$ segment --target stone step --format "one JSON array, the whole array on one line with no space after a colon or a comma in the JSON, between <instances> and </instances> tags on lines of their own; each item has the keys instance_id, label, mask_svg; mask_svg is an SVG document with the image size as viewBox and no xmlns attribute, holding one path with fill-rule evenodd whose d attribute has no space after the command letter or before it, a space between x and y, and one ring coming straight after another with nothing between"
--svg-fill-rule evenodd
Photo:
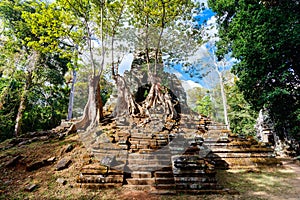
<instances>
[{"instance_id":1,"label":"stone step","mask_svg":"<svg viewBox=\"0 0 300 200\"><path fill-rule=\"evenodd\" d=\"M204 140L205 141L228 141L229 139L227 133L213 133L215 134L209 133L204 133L206 134L202 134L201 136Z\"/></svg>"},{"instance_id":2,"label":"stone step","mask_svg":"<svg viewBox=\"0 0 300 200\"><path fill-rule=\"evenodd\" d=\"M234 144L228 143L212 142L210 143L204 142L204 146L205 146L216 151L220 149L221 150L235 151L233 150L242 151L248 151L252 152L259 151L274 151L273 148L269 147L256 146L249 144Z\"/></svg>"},{"instance_id":3,"label":"stone step","mask_svg":"<svg viewBox=\"0 0 300 200\"><path fill-rule=\"evenodd\" d=\"M151 133L152 134L141 133L131 133L131 136L129 140L140 139L151 139L155 136Z\"/></svg>"},{"instance_id":4,"label":"stone step","mask_svg":"<svg viewBox=\"0 0 300 200\"><path fill-rule=\"evenodd\" d=\"M116 152L106 153L102 153L92 152L92 154L96 159L100 161L104 158L109 155L115 156L115 160L117 161L121 161L125 163L127 159L127 155L116 154L118 153Z\"/></svg>"},{"instance_id":5,"label":"stone step","mask_svg":"<svg viewBox=\"0 0 300 200\"><path fill-rule=\"evenodd\" d=\"M213 125L209 125L207 126L208 130L226 130L227 128L227 126L223 125L219 125L215 124Z\"/></svg>"},{"instance_id":6,"label":"stone step","mask_svg":"<svg viewBox=\"0 0 300 200\"><path fill-rule=\"evenodd\" d=\"M127 138L128 137L132 134L128 131L121 130L123 131L120 131L116 133L116 137L122 138L123 137Z\"/></svg>"},{"instance_id":7,"label":"stone step","mask_svg":"<svg viewBox=\"0 0 300 200\"><path fill-rule=\"evenodd\" d=\"M130 178L126 179L126 180L129 186L130 185L154 185L155 181L155 179L153 178Z\"/></svg>"},{"instance_id":8,"label":"stone step","mask_svg":"<svg viewBox=\"0 0 300 200\"><path fill-rule=\"evenodd\" d=\"M123 170L119 170L114 168L109 168L108 173L110 175L123 175L124 173L124 171Z\"/></svg>"},{"instance_id":9,"label":"stone step","mask_svg":"<svg viewBox=\"0 0 300 200\"><path fill-rule=\"evenodd\" d=\"M231 130L225 129L224 130L222 129L220 130L208 130L206 134L208 135L212 134L213 135L217 135L217 134L226 136L230 136L228 135L231 134Z\"/></svg>"},{"instance_id":10,"label":"stone step","mask_svg":"<svg viewBox=\"0 0 300 200\"><path fill-rule=\"evenodd\" d=\"M174 176L177 177L190 177L188 176L193 177L214 177L216 175L216 171L212 170L198 170L184 169L186 170L178 169L174 169L173 172Z\"/></svg>"},{"instance_id":11,"label":"stone step","mask_svg":"<svg viewBox=\"0 0 300 200\"><path fill-rule=\"evenodd\" d=\"M174 195L176 194L176 190L173 189L175 188L170 188L170 189L168 188L166 189L158 189L150 192L150 194L159 195Z\"/></svg>"},{"instance_id":12,"label":"stone step","mask_svg":"<svg viewBox=\"0 0 300 200\"><path fill-rule=\"evenodd\" d=\"M155 177L158 178L163 178L163 177L167 178L171 178L172 177L173 179L173 172L171 171L155 171L154 174Z\"/></svg>"},{"instance_id":13,"label":"stone step","mask_svg":"<svg viewBox=\"0 0 300 200\"><path fill-rule=\"evenodd\" d=\"M221 140L221 138L217 138L216 140L210 140L212 139L208 140L206 140L208 139L204 140L203 145L215 144L218 145L229 145L227 144L231 142L227 139Z\"/></svg>"},{"instance_id":14,"label":"stone step","mask_svg":"<svg viewBox=\"0 0 300 200\"><path fill-rule=\"evenodd\" d=\"M173 184L174 182L174 178L172 177L163 177L161 178L155 178L155 184Z\"/></svg>"},{"instance_id":15,"label":"stone step","mask_svg":"<svg viewBox=\"0 0 300 200\"><path fill-rule=\"evenodd\" d=\"M82 176L79 176L77 179L77 183L123 183L123 175L111 175L104 177L105 176L93 175L86 175Z\"/></svg>"},{"instance_id":16,"label":"stone step","mask_svg":"<svg viewBox=\"0 0 300 200\"><path fill-rule=\"evenodd\" d=\"M170 183L172 184L167 183L169 184L156 184L155 187L157 190L175 190L176 188L176 187L175 183Z\"/></svg>"},{"instance_id":17,"label":"stone step","mask_svg":"<svg viewBox=\"0 0 300 200\"><path fill-rule=\"evenodd\" d=\"M127 157L128 153L126 150L119 149L117 150L113 150L97 149L99 150L92 149L91 153L93 154L106 155L106 156L110 155L120 157Z\"/></svg>"},{"instance_id":18,"label":"stone step","mask_svg":"<svg viewBox=\"0 0 300 200\"><path fill-rule=\"evenodd\" d=\"M185 133L195 133L199 128L199 126L197 125L188 125L190 126L186 125L180 125L180 129Z\"/></svg>"},{"instance_id":19,"label":"stone step","mask_svg":"<svg viewBox=\"0 0 300 200\"><path fill-rule=\"evenodd\" d=\"M156 165L143 165L145 166L139 165L127 165L127 167L131 172L138 171L153 172L158 170L161 171L166 170L170 170L171 166L169 165L158 165L160 166Z\"/></svg>"},{"instance_id":20,"label":"stone step","mask_svg":"<svg viewBox=\"0 0 300 200\"><path fill-rule=\"evenodd\" d=\"M108 146L102 145L104 146L100 147L101 149L106 150L113 150L118 151L116 150L122 151L122 148L120 146L116 145L106 145Z\"/></svg>"},{"instance_id":21,"label":"stone step","mask_svg":"<svg viewBox=\"0 0 300 200\"><path fill-rule=\"evenodd\" d=\"M149 191L154 191L156 190L154 186L152 185L123 185L124 188L132 189L134 190Z\"/></svg>"},{"instance_id":22,"label":"stone step","mask_svg":"<svg viewBox=\"0 0 300 200\"><path fill-rule=\"evenodd\" d=\"M76 185L78 186L78 187L86 189L91 189L96 190L100 189L113 188L117 188L122 187L122 183L80 183Z\"/></svg>"},{"instance_id":23,"label":"stone step","mask_svg":"<svg viewBox=\"0 0 300 200\"><path fill-rule=\"evenodd\" d=\"M167 153L162 154L162 152L158 151L150 153L149 154L137 153L128 154L128 160L154 160L152 159L161 160L169 160L171 158L171 154Z\"/></svg>"},{"instance_id":24,"label":"stone step","mask_svg":"<svg viewBox=\"0 0 300 200\"><path fill-rule=\"evenodd\" d=\"M119 147L115 148L109 148L107 147L105 148L101 146L102 147L97 148L93 148L91 149L93 153L102 153L106 154L105 153L109 155L109 154L113 153L115 155L127 155L128 153L128 151L124 150L123 149ZM116 147L115 145L114 147Z\"/></svg>"},{"instance_id":25,"label":"stone step","mask_svg":"<svg viewBox=\"0 0 300 200\"><path fill-rule=\"evenodd\" d=\"M182 177L174 177L174 179L176 183L178 182L182 182L182 183L187 182L194 183L192 182L205 183L216 183L217 181L218 180L214 177L196 177L188 176L184 176Z\"/></svg>"},{"instance_id":26,"label":"stone step","mask_svg":"<svg viewBox=\"0 0 300 200\"><path fill-rule=\"evenodd\" d=\"M147 154L133 153L129 153L128 156L128 160L134 159L134 160L138 159L139 160L150 160L155 159L155 155L151 153L152 154Z\"/></svg>"},{"instance_id":27,"label":"stone step","mask_svg":"<svg viewBox=\"0 0 300 200\"><path fill-rule=\"evenodd\" d=\"M81 170L81 174L91 175L96 174L94 175L103 174L107 174L108 172L108 168L104 166L97 164L91 164L93 165L84 166Z\"/></svg>"},{"instance_id":28,"label":"stone step","mask_svg":"<svg viewBox=\"0 0 300 200\"><path fill-rule=\"evenodd\" d=\"M175 182L176 188L176 190L190 190L188 189L195 190L200 190L217 189L218 187L219 186L215 183L204 183L184 182L186 183L180 182Z\"/></svg>"},{"instance_id":29,"label":"stone step","mask_svg":"<svg viewBox=\"0 0 300 200\"><path fill-rule=\"evenodd\" d=\"M104 175L104 176L111 175L122 175L122 177L124 173L123 170L115 169L116 168L111 168L109 169L105 167L106 168L85 168L81 169L80 174L83 175L99 175L97 176Z\"/></svg>"},{"instance_id":30,"label":"stone step","mask_svg":"<svg viewBox=\"0 0 300 200\"><path fill-rule=\"evenodd\" d=\"M212 143L216 143L225 142L229 143L229 140L226 138L222 138L218 136L214 137L208 136L210 137L206 136L202 136L202 137L204 140L204 144Z\"/></svg>"},{"instance_id":31,"label":"stone step","mask_svg":"<svg viewBox=\"0 0 300 200\"><path fill-rule=\"evenodd\" d=\"M157 150L158 149L153 149L148 148L144 149L138 149L138 153L143 154L151 154Z\"/></svg>"},{"instance_id":32,"label":"stone step","mask_svg":"<svg viewBox=\"0 0 300 200\"><path fill-rule=\"evenodd\" d=\"M170 159L166 160L160 159L145 160L137 159L128 159L128 164L129 166L132 165L149 166L147 165L166 166L171 165L171 161Z\"/></svg>"},{"instance_id":33,"label":"stone step","mask_svg":"<svg viewBox=\"0 0 300 200\"><path fill-rule=\"evenodd\" d=\"M208 155L208 157L213 158L214 160L218 159L218 157L222 159L231 158L239 159L244 158L270 158L274 157L274 155L270 153L245 153L241 152L239 153L216 153Z\"/></svg>"},{"instance_id":34,"label":"stone step","mask_svg":"<svg viewBox=\"0 0 300 200\"><path fill-rule=\"evenodd\" d=\"M238 153L236 154L241 153L251 153L249 154L254 153L252 154L259 153L257 154L266 153L272 153L273 151L273 149L269 148L211 148L212 152L215 153L233 153L231 154Z\"/></svg>"},{"instance_id":35,"label":"stone step","mask_svg":"<svg viewBox=\"0 0 300 200\"><path fill-rule=\"evenodd\" d=\"M139 171L135 171L131 173L131 177L134 178L152 178L152 173L151 172Z\"/></svg>"},{"instance_id":36,"label":"stone step","mask_svg":"<svg viewBox=\"0 0 300 200\"><path fill-rule=\"evenodd\" d=\"M254 167L273 166L276 166L281 163L275 158L237 158L224 158L224 160L229 166L229 168L243 168L249 166L251 169L254 165Z\"/></svg>"},{"instance_id":37,"label":"stone step","mask_svg":"<svg viewBox=\"0 0 300 200\"><path fill-rule=\"evenodd\" d=\"M139 145L137 144L144 145L157 145L157 140L155 139L143 139L129 138L129 143L132 145Z\"/></svg>"}]
</instances>

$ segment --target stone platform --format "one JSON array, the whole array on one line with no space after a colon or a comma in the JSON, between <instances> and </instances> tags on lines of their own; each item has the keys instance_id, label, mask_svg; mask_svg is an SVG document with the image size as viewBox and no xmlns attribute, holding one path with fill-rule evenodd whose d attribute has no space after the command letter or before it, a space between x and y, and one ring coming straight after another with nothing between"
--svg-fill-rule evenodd
<instances>
[{"instance_id":1,"label":"stone platform","mask_svg":"<svg viewBox=\"0 0 300 200\"><path fill-rule=\"evenodd\" d=\"M82 134L83 143L87 146L94 158L92 163L87 165L83 166L77 179L77 183L81 187L97 189L99 188L120 187L120 186L141 189L146 189L158 194L191 193L222 193L226 192L218 183L216 176L216 169L241 168L263 167L265 165L278 164L277 160L274 158L273 149L265 143L259 143L252 138L243 138L232 134L224 125L212 122L208 118L188 115L181 115L179 120L160 120L154 118L150 121L144 122L143 119L128 119L124 117L119 119L106 119L110 123L104 122L101 124L100 129L92 133L88 133Z\"/></svg>"}]
</instances>

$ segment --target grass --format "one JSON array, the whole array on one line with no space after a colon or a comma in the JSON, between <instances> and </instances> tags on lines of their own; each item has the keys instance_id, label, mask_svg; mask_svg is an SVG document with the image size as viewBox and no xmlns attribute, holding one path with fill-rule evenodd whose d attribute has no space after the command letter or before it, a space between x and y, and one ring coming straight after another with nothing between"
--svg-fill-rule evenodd
<instances>
[{"instance_id":1,"label":"grass","mask_svg":"<svg viewBox=\"0 0 300 200\"><path fill-rule=\"evenodd\" d=\"M218 178L221 184L229 188L233 188L240 192L240 196L247 197L247 199L271 199L277 196L285 195L288 196L293 187L289 184L289 180L295 177L295 173L291 171L278 168L271 168L267 169L263 169L262 171L254 172L248 172L244 170L238 170L218 171Z\"/></svg>"}]
</instances>

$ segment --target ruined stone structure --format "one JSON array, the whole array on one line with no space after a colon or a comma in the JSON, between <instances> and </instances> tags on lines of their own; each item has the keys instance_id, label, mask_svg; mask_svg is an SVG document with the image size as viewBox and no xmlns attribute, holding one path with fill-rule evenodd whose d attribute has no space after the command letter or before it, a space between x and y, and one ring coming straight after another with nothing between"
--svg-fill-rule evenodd
<instances>
[{"instance_id":1,"label":"ruined stone structure","mask_svg":"<svg viewBox=\"0 0 300 200\"><path fill-rule=\"evenodd\" d=\"M177 102L176 109L179 114L176 119L170 119L159 105L150 109L147 117L135 117L128 115L115 117L108 113L97 130L80 133L81 139L92 155L93 159L88 158L81 170L77 180L80 187L95 188L103 188L121 186L148 189L160 194L182 192L200 193L205 192L224 192L216 180L216 169L256 167L277 162L273 155L273 149L265 143L259 143L252 138L240 138L229 131L224 125L213 122L204 116L200 116L190 110L186 103L186 97L180 82L176 77L165 72L160 74L168 80L165 84L172 92L173 102ZM129 86L137 101L142 101L143 97L139 94L144 94L147 89L147 77L139 65L139 60L135 60L130 73L126 73L124 79L128 81ZM106 108L112 112L116 100L112 98Z\"/></svg>"},{"instance_id":2,"label":"ruined stone structure","mask_svg":"<svg viewBox=\"0 0 300 200\"><path fill-rule=\"evenodd\" d=\"M232 135L229 130L224 130L224 125L216 124L203 117L200 119L193 119L188 115L182 115L180 122L176 122L174 126L169 126L171 122L167 121L164 125L161 131L149 128L132 126L133 122L124 118L122 122L103 122L101 130L102 134L90 134L90 141L94 142L90 148L95 159L93 163L85 165L82 169L78 178L78 182L81 187L94 188L102 188L120 186L139 188L152 190L163 193L188 192L198 193L205 192L222 191L221 186L217 184L216 173L217 169L260 167L266 165L273 164L277 164L277 160L273 157L273 149L265 144L256 142L253 138L240 138L236 135ZM158 121L149 126L153 127L159 127Z\"/></svg>"}]
</instances>

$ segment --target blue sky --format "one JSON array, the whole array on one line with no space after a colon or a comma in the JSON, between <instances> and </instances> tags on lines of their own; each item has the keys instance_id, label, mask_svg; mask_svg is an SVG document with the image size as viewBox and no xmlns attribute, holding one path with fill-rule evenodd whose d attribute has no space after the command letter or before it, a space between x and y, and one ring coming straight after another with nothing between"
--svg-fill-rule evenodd
<instances>
[{"instance_id":1,"label":"blue sky","mask_svg":"<svg viewBox=\"0 0 300 200\"><path fill-rule=\"evenodd\" d=\"M193 71L186 72L182 64L175 64L174 66L166 68L165 71L172 73L173 73L184 82L188 82L194 86L209 88L211 87L211 85L205 78L201 78L202 74L206 73L208 70L199 71L199 70L202 66L198 64L193 65L192 70ZM203 39L207 39L210 43L214 43L217 39L214 35L218 32L217 31L215 27L214 28L216 22L215 13L210 9L206 9L202 11L201 10L200 14L194 17L197 22L199 26L203 26L206 27L204 37L208 37ZM210 48L209 47L208 43L205 43L201 46L200 46L195 55L196 59L203 60L203 59L207 59L207 55L212 53ZM192 76L190 74L191 72ZM191 88L186 88L189 89Z\"/></svg>"},{"instance_id":2,"label":"blue sky","mask_svg":"<svg viewBox=\"0 0 300 200\"><path fill-rule=\"evenodd\" d=\"M208 20L212 17L216 15L215 14L211 9L206 9L204 10L198 15L193 18L198 22L199 25L206 24L207 20Z\"/></svg>"},{"instance_id":3,"label":"blue sky","mask_svg":"<svg viewBox=\"0 0 300 200\"><path fill-rule=\"evenodd\" d=\"M200 74L191 76L188 72L184 71L182 64L177 64L171 67L166 68L165 71L175 74L179 79L185 82L188 81L188 83L194 86L195 87L204 87L209 88L209 85L204 81L206 80L202 79L199 78ZM186 88L189 89L191 88Z\"/></svg>"}]
</instances>

